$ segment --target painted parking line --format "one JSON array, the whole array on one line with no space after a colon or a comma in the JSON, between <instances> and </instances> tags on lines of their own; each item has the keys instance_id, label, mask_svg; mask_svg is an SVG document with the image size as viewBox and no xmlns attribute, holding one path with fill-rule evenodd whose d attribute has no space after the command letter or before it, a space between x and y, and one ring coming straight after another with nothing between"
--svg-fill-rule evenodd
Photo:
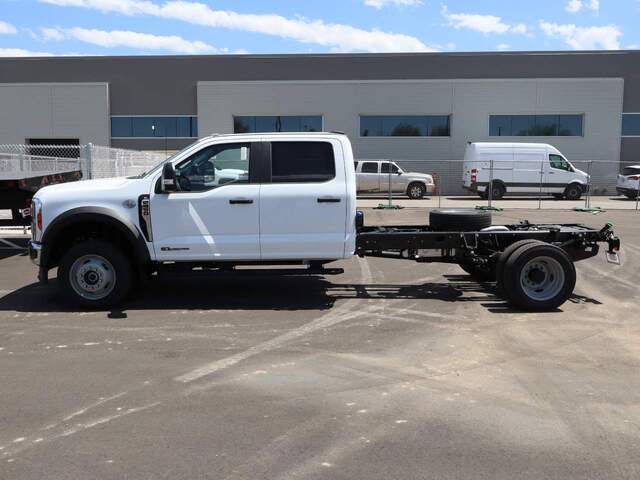
<instances>
[{"instance_id":1,"label":"painted parking line","mask_svg":"<svg viewBox=\"0 0 640 480\"><path fill-rule=\"evenodd\" d=\"M8 240L0 238L0 243L2 243L6 245L5 247L0 247L0 249L16 249L23 250L27 247L18 245Z\"/></svg>"}]
</instances>

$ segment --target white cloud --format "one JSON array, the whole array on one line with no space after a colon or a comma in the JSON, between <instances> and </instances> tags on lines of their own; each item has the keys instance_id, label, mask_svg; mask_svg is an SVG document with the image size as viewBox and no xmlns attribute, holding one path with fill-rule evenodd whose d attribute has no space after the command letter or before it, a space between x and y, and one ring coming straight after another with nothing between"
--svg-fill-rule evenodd
<instances>
[{"instance_id":1,"label":"white cloud","mask_svg":"<svg viewBox=\"0 0 640 480\"><path fill-rule=\"evenodd\" d=\"M442 16L448 20L448 25L456 29L467 29L478 32L485 34L483 35L512 33L519 34L526 34L528 31L527 26L521 23L512 25L503 22L501 17L490 15L484 15L472 13L450 13L446 5L443 5L441 11Z\"/></svg>"},{"instance_id":2,"label":"white cloud","mask_svg":"<svg viewBox=\"0 0 640 480\"><path fill-rule=\"evenodd\" d=\"M590 10L595 14L598 14L600 9L600 0L569 0L565 8L568 12L572 13L576 13L580 12L584 8Z\"/></svg>"},{"instance_id":3,"label":"white cloud","mask_svg":"<svg viewBox=\"0 0 640 480\"><path fill-rule=\"evenodd\" d=\"M17 33L17 29L12 25L6 22L2 21L0 21L0 34L13 34Z\"/></svg>"},{"instance_id":4,"label":"white cloud","mask_svg":"<svg viewBox=\"0 0 640 480\"><path fill-rule=\"evenodd\" d=\"M510 45L506 43L502 43L497 46L497 50L501 51L505 51L510 49Z\"/></svg>"},{"instance_id":5,"label":"white cloud","mask_svg":"<svg viewBox=\"0 0 640 480\"><path fill-rule=\"evenodd\" d=\"M382 8L390 5L398 7L413 7L423 5L425 3L421 0L364 0L364 5L372 7L378 9L382 9Z\"/></svg>"},{"instance_id":6,"label":"white cloud","mask_svg":"<svg viewBox=\"0 0 640 480\"><path fill-rule=\"evenodd\" d=\"M17 48L0 48L0 57L38 57L53 56L53 54L46 52L29 51L29 50Z\"/></svg>"},{"instance_id":7,"label":"white cloud","mask_svg":"<svg viewBox=\"0 0 640 480\"><path fill-rule=\"evenodd\" d=\"M53 28L41 28L40 30L42 39L46 41L54 40L59 42L65 38L63 34L59 29Z\"/></svg>"},{"instance_id":8,"label":"white cloud","mask_svg":"<svg viewBox=\"0 0 640 480\"><path fill-rule=\"evenodd\" d=\"M409 52L434 50L416 38L408 35L384 32L379 30L366 30L343 24L326 23L321 20L312 20L301 17L289 18L274 14L247 14L226 10L214 10L206 4L181 0L170 0L161 5L148 0L40 0L41 2L62 6L80 7L106 12L112 12L128 15L146 15L182 21L197 25L267 34L295 40L302 43L321 45L344 51L394 52L403 51Z\"/></svg>"},{"instance_id":9,"label":"white cloud","mask_svg":"<svg viewBox=\"0 0 640 480\"><path fill-rule=\"evenodd\" d=\"M159 50L185 54L219 53L222 51L202 41L189 41L177 36L161 36L130 31L105 31L75 27L73 28L45 28L41 30L45 40L61 40L69 38L77 40L81 42L108 48L124 47L145 50Z\"/></svg>"},{"instance_id":10,"label":"white cloud","mask_svg":"<svg viewBox=\"0 0 640 480\"><path fill-rule=\"evenodd\" d=\"M540 27L547 36L564 40L566 44L577 50L588 50L603 49L616 50L620 48L620 37L622 37L622 31L618 26L612 25L585 27L580 27L573 24L562 25L543 21L540 21Z\"/></svg>"}]
</instances>

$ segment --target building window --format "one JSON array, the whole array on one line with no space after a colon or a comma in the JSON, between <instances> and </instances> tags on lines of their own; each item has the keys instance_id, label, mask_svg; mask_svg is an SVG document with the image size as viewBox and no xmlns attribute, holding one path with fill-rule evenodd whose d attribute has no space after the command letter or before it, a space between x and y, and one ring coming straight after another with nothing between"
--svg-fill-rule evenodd
<instances>
[{"instance_id":1,"label":"building window","mask_svg":"<svg viewBox=\"0 0 640 480\"><path fill-rule=\"evenodd\" d=\"M622 137L640 137L640 113L625 113L622 117Z\"/></svg>"},{"instance_id":2,"label":"building window","mask_svg":"<svg viewBox=\"0 0 640 480\"><path fill-rule=\"evenodd\" d=\"M411 136L426 137L450 137L450 116L446 115L414 116L363 116L360 116L360 136L365 137Z\"/></svg>"},{"instance_id":3,"label":"building window","mask_svg":"<svg viewBox=\"0 0 640 480\"><path fill-rule=\"evenodd\" d=\"M335 162L332 145L327 142L271 142L272 152L272 183L319 183L329 181L335 177Z\"/></svg>"},{"instance_id":4,"label":"building window","mask_svg":"<svg viewBox=\"0 0 640 480\"><path fill-rule=\"evenodd\" d=\"M323 122L322 116L234 116L234 133L260 133L283 132L319 132L323 130Z\"/></svg>"},{"instance_id":5,"label":"building window","mask_svg":"<svg viewBox=\"0 0 640 480\"><path fill-rule=\"evenodd\" d=\"M197 138L197 117L193 116L111 116L111 134L112 138Z\"/></svg>"},{"instance_id":6,"label":"building window","mask_svg":"<svg viewBox=\"0 0 640 480\"><path fill-rule=\"evenodd\" d=\"M490 115L490 136L583 136L583 115Z\"/></svg>"}]
</instances>

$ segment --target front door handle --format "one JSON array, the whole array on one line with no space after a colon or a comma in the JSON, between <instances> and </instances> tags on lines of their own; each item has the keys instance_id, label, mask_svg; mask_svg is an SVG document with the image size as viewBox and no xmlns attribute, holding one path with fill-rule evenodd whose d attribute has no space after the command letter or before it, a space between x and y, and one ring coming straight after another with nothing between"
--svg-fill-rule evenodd
<instances>
[{"instance_id":1,"label":"front door handle","mask_svg":"<svg viewBox=\"0 0 640 480\"><path fill-rule=\"evenodd\" d=\"M229 202L232 205L241 205L252 204L255 202L251 199L230 199Z\"/></svg>"},{"instance_id":2,"label":"front door handle","mask_svg":"<svg viewBox=\"0 0 640 480\"><path fill-rule=\"evenodd\" d=\"M320 203L340 203L342 199L338 198L334 198L320 197L321 198L317 198L317 202Z\"/></svg>"}]
</instances>

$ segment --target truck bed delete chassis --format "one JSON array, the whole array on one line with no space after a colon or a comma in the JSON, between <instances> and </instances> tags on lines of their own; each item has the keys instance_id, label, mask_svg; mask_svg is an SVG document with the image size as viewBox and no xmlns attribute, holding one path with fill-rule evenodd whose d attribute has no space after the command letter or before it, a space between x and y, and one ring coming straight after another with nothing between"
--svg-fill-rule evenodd
<instances>
[{"instance_id":1,"label":"truck bed delete chassis","mask_svg":"<svg viewBox=\"0 0 640 480\"><path fill-rule=\"evenodd\" d=\"M519 224L505 226L505 230L488 229L482 231L456 232L434 231L428 226L405 225L401 226L378 226L360 227L356 243L356 254L360 256L406 259L423 262L458 263L463 259L470 260L479 263L490 261L510 245L518 241L527 239L536 240L555 245L563 249L574 262L598 255L600 243L606 242L610 253L618 252L621 243L614 234L612 225L608 224L599 230L579 224L532 224L526 221ZM438 250L439 254L425 254L424 250Z\"/></svg>"}]
</instances>

